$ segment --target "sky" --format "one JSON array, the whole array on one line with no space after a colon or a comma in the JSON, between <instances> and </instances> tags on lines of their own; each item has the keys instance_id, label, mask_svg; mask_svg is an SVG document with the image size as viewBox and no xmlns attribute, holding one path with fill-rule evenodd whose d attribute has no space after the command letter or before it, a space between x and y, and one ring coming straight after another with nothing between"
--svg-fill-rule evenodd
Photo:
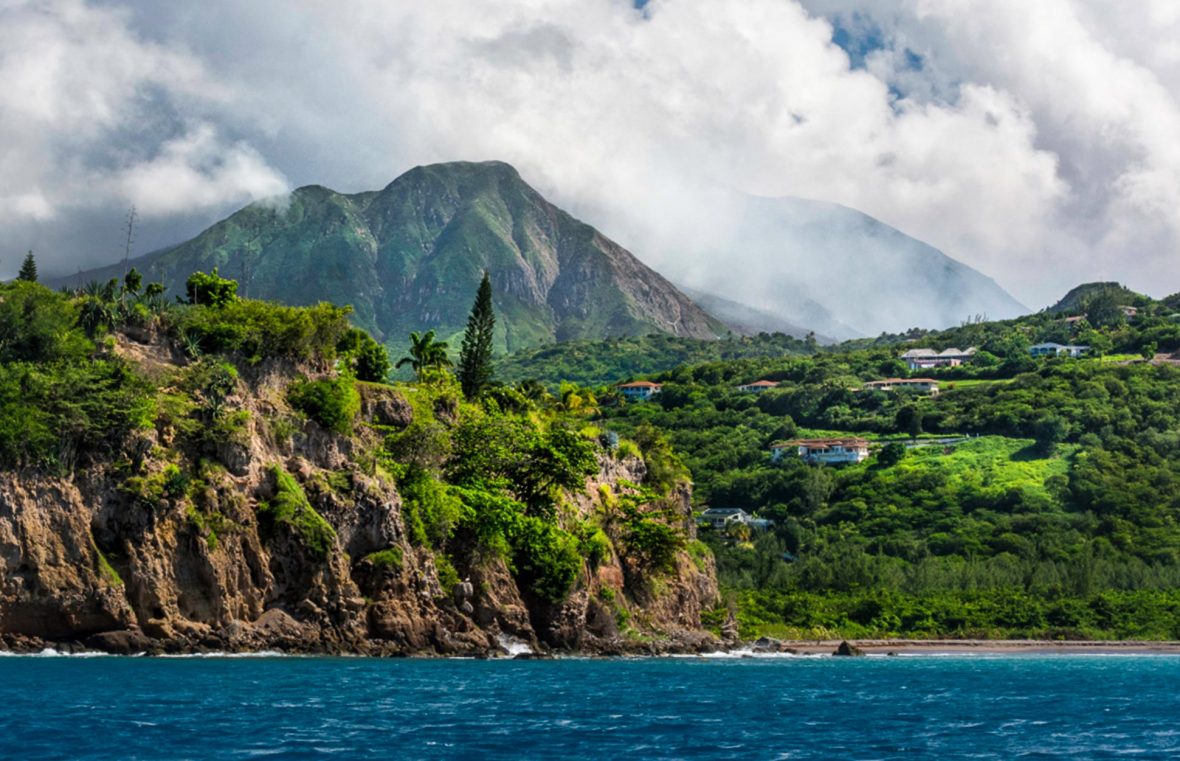
<instances>
[{"instance_id":1,"label":"sky","mask_svg":"<svg viewBox=\"0 0 1180 761\"><path fill-rule=\"evenodd\" d=\"M726 240L728 218L715 205L733 193L818 199L859 209L990 275L1027 305L1046 306L1080 281L1115 280L1158 297L1180 290L1180 5L1164 0L653 0L638 6L631 0L448 0L339 3L320 0L177 3L101 0L0 0L0 277L13 276L26 250L35 250L42 272L67 273L123 257L127 208L139 212L132 256L185 239L246 203L313 183L348 192L380 188L414 165L451 160L508 160L547 198L599 227L658 270L677 256L676 239Z\"/></svg>"}]
</instances>

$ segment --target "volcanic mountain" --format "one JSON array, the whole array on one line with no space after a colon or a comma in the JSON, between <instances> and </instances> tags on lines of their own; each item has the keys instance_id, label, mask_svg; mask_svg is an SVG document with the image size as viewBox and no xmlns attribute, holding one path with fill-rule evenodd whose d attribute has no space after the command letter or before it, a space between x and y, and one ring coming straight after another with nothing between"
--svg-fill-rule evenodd
<instances>
[{"instance_id":1,"label":"volcanic mountain","mask_svg":"<svg viewBox=\"0 0 1180 761\"><path fill-rule=\"evenodd\" d=\"M388 343L401 343L410 331L435 330L441 338L455 340L462 331L482 273L488 270L495 294L497 351L513 351L557 341L664 333L682 337L714 338L728 329L622 247L545 200L507 163L441 163L411 169L381 190L347 195L317 185L299 188L286 197L253 203L184 243L132 261L149 281L162 281L173 293L183 293L185 279L194 271L218 268L222 276L238 279L240 295L298 305L327 301L354 306L354 321ZM122 276L123 264L81 273L58 282L67 285Z\"/></svg>"}]
</instances>

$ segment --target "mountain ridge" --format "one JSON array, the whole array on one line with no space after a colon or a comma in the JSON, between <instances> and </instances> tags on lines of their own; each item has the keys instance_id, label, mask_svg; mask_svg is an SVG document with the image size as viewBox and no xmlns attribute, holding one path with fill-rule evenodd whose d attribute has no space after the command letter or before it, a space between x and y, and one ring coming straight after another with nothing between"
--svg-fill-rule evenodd
<instances>
[{"instance_id":1,"label":"mountain ridge","mask_svg":"<svg viewBox=\"0 0 1180 761\"><path fill-rule=\"evenodd\" d=\"M185 242L129 262L179 294L189 273L219 267L222 275L238 279L242 295L300 305L326 301L353 305L355 321L387 342L400 341L408 332L433 329L444 339L456 339L461 332L480 276L488 269L496 294L497 350L510 351L565 340L662 333L684 337L711 338L724 334L728 328L677 290L675 286L602 233L549 203L504 162L455 162L414 167L381 189L347 195L316 184L293 190L282 203L274 198L251 204ZM55 280L55 284L68 286L122 275L125 266L118 264Z\"/></svg>"}]
</instances>

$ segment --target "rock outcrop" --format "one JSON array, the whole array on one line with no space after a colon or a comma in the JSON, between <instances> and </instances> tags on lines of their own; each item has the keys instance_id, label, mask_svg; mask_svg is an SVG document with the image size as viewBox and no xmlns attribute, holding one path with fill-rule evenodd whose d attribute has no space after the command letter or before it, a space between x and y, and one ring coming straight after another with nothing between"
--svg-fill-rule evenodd
<instances>
[{"instance_id":1,"label":"rock outcrop","mask_svg":"<svg viewBox=\"0 0 1180 761\"><path fill-rule=\"evenodd\" d=\"M669 568L656 579L639 572L613 549L583 568L571 594L559 605L535 599L519 586L504 559L495 556L455 564L461 583L444 588L434 553L410 540L396 483L364 458L365 433L341 437L311 423L286 434L268 427L288 370L264 367L242 379L232 402L252 414L243 432L218 445L216 458L187 489L197 498L177 498L168 479L175 474L152 454L173 433L158 426L130 444L144 460L139 476L130 477L124 455L72 475L0 473L0 646L18 650L86 647L117 653L269 650L386 655L425 654L507 654L508 643L537 652L556 650L608 653L714 649L717 642L701 628L701 611L716 604L718 594L712 562L679 550ZM602 454L600 474L587 480L585 492L568 495L567 513L578 521L603 508L603 500L645 480L642 459L616 460ZM298 483L310 506L330 527L323 547L265 509L280 487L272 471L276 463ZM414 415L408 402L390 387L365 388L361 415L384 430L408 427ZM675 514L692 530L687 491L681 488L658 507ZM615 547L622 537L605 531Z\"/></svg>"}]
</instances>

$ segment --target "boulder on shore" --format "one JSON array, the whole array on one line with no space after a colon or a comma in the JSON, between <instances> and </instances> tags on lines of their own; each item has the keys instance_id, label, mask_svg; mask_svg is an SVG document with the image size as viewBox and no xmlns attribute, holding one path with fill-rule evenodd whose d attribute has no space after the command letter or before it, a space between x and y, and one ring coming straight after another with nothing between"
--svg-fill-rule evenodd
<instances>
[{"instance_id":1,"label":"boulder on shore","mask_svg":"<svg viewBox=\"0 0 1180 761\"><path fill-rule=\"evenodd\" d=\"M837 649L833 654L836 656L846 656L850 657L859 656L864 656L866 652L846 640L841 642Z\"/></svg>"}]
</instances>

